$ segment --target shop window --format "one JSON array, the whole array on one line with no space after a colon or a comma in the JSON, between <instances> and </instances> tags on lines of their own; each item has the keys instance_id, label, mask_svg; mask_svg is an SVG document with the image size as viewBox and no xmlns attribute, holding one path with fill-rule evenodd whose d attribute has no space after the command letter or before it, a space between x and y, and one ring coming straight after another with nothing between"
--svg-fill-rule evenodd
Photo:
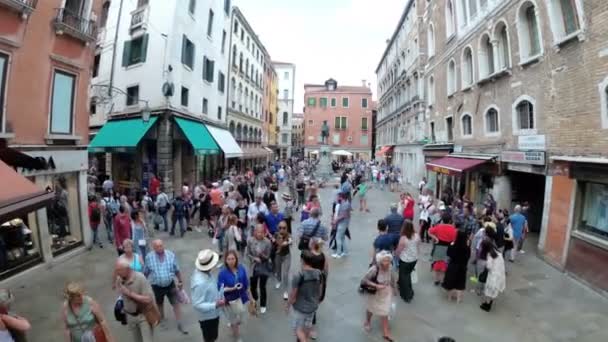
<instances>
[{"instance_id":1,"label":"shop window","mask_svg":"<svg viewBox=\"0 0 608 342\"><path fill-rule=\"evenodd\" d=\"M0 225L0 279L4 279L24 269L32 266L42 261L39 242L39 231L36 218L35 211L23 217L11 220Z\"/></svg>"},{"instance_id":2,"label":"shop window","mask_svg":"<svg viewBox=\"0 0 608 342\"><path fill-rule=\"evenodd\" d=\"M581 196L582 201L581 206L580 221L578 226L578 230L606 240L608 240L608 184L585 182L580 184L582 189Z\"/></svg>"},{"instance_id":3,"label":"shop window","mask_svg":"<svg viewBox=\"0 0 608 342\"><path fill-rule=\"evenodd\" d=\"M82 243L82 235L79 206L78 173L73 174L67 174L51 177L51 184L47 189L54 192L55 196L47 208L47 217L52 252L54 256L68 251L78 246Z\"/></svg>"}]
</instances>

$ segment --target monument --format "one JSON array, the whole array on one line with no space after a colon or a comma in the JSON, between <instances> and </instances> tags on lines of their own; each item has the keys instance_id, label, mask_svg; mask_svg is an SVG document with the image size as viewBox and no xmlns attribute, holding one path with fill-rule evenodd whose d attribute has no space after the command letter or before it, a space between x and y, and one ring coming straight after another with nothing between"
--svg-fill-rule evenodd
<instances>
[{"instance_id":1,"label":"monument","mask_svg":"<svg viewBox=\"0 0 608 342\"><path fill-rule=\"evenodd\" d=\"M332 177L331 159L330 148L329 144L328 144L330 128L326 120L323 123L321 130L321 134L319 138L319 160L316 177L320 179L324 184L330 181Z\"/></svg>"}]
</instances>

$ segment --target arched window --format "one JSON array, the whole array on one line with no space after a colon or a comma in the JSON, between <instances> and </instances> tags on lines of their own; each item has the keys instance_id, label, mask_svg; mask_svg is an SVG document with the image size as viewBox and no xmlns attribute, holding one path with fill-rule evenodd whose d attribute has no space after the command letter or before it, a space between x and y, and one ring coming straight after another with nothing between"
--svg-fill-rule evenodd
<instances>
[{"instance_id":1,"label":"arched window","mask_svg":"<svg viewBox=\"0 0 608 342\"><path fill-rule=\"evenodd\" d=\"M461 127L462 131L461 132L463 137L468 136L472 136L472 117L468 114L464 114L461 118Z\"/></svg>"},{"instance_id":2,"label":"arched window","mask_svg":"<svg viewBox=\"0 0 608 342\"><path fill-rule=\"evenodd\" d=\"M462 61L462 83L463 89L473 84L474 78L473 56L471 47L466 47L463 52Z\"/></svg>"},{"instance_id":3,"label":"arched window","mask_svg":"<svg viewBox=\"0 0 608 342\"><path fill-rule=\"evenodd\" d=\"M286 126L288 123L288 112L283 112L283 126Z\"/></svg>"},{"instance_id":4,"label":"arched window","mask_svg":"<svg viewBox=\"0 0 608 342\"><path fill-rule=\"evenodd\" d=\"M239 71L242 72L243 72L243 56L242 51L239 55Z\"/></svg>"},{"instance_id":5,"label":"arched window","mask_svg":"<svg viewBox=\"0 0 608 342\"><path fill-rule=\"evenodd\" d=\"M435 55L435 36L433 24L432 23L429 25L428 32L428 56L431 57Z\"/></svg>"},{"instance_id":6,"label":"arched window","mask_svg":"<svg viewBox=\"0 0 608 342\"><path fill-rule=\"evenodd\" d=\"M498 112L495 107L494 109L493 107L487 110L485 114L485 127L486 133L490 133L490 134L499 132L499 119Z\"/></svg>"},{"instance_id":7,"label":"arched window","mask_svg":"<svg viewBox=\"0 0 608 342\"><path fill-rule=\"evenodd\" d=\"M481 80L488 77L494 73L494 58L493 47L488 34L483 34L480 41L479 52L479 76Z\"/></svg>"},{"instance_id":8,"label":"arched window","mask_svg":"<svg viewBox=\"0 0 608 342\"><path fill-rule=\"evenodd\" d=\"M474 21L477 15L478 11L477 4L477 0L468 0L468 3L469 17L471 21Z\"/></svg>"},{"instance_id":9,"label":"arched window","mask_svg":"<svg viewBox=\"0 0 608 342\"><path fill-rule=\"evenodd\" d=\"M433 105L435 101L435 88L434 77L432 76L430 76L428 80L427 100L428 104L429 105Z\"/></svg>"},{"instance_id":10,"label":"arched window","mask_svg":"<svg viewBox=\"0 0 608 342\"><path fill-rule=\"evenodd\" d=\"M469 22L469 18L467 8L467 1L469 0L459 0L457 8L458 15L459 17L459 21L460 27L465 27L467 26Z\"/></svg>"},{"instance_id":11,"label":"arched window","mask_svg":"<svg viewBox=\"0 0 608 342\"><path fill-rule=\"evenodd\" d=\"M520 7L518 13L518 19L517 24L520 50L520 54L522 61L526 61L542 53L541 46L541 38L536 11L536 6L530 1L525 1Z\"/></svg>"},{"instance_id":12,"label":"arched window","mask_svg":"<svg viewBox=\"0 0 608 342\"><path fill-rule=\"evenodd\" d=\"M582 1L576 0L548 0L548 13L555 42L560 42L565 38L581 29L582 16L579 13L578 8L583 8Z\"/></svg>"},{"instance_id":13,"label":"arched window","mask_svg":"<svg viewBox=\"0 0 608 342\"><path fill-rule=\"evenodd\" d=\"M229 125L229 131L234 137L236 133L235 130L235 125L234 121L231 121Z\"/></svg>"},{"instance_id":14,"label":"arched window","mask_svg":"<svg viewBox=\"0 0 608 342\"><path fill-rule=\"evenodd\" d=\"M249 77L249 60L247 57L245 65L245 71L244 69L246 77Z\"/></svg>"},{"instance_id":15,"label":"arched window","mask_svg":"<svg viewBox=\"0 0 608 342\"><path fill-rule=\"evenodd\" d=\"M238 123L236 129L236 138L237 140L241 140L242 138L242 127L240 123Z\"/></svg>"},{"instance_id":16,"label":"arched window","mask_svg":"<svg viewBox=\"0 0 608 342\"><path fill-rule=\"evenodd\" d=\"M236 67L237 65L237 49L236 44L233 45L232 62L233 63L232 65Z\"/></svg>"},{"instance_id":17,"label":"arched window","mask_svg":"<svg viewBox=\"0 0 608 342\"><path fill-rule=\"evenodd\" d=\"M236 103L236 99L237 93L236 95L237 90L236 85L236 81L234 77L231 80L231 91L230 96L232 104L232 108L235 108Z\"/></svg>"},{"instance_id":18,"label":"arched window","mask_svg":"<svg viewBox=\"0 0 608 342\"><path fill-rule=\"evenodd\" d=\"M507 29L506 23L501 21L497 25L494 32L497 42L497 58L498 64L496 67L497 70L505 70L511 66L510 49L510 44Z\"/></svg>"},{"instance_id":19,"label":"arched window","mask_svg":"<svg viewBox=\"0 0 608 342\"><path fill-rule=\"evenodd\" d=\"M446 0L445 18L446 28L446 37L451 37L455 32L455 21L454 8L452 2L452 0Z\"/></svg>"},{"instance_id":20,"label":"arched window","mask_svg":"<svg viewBox=\"0 0 608 342\"><path fill-rule=\"evenodd\" d=\"M448 95L451 95L456 92L456 69L455 62L454 60L450 60L448 64L447 75L447 91Z\"/></svg>"},{"instance_id":21,"label":"arched window","mask_svg":"<svg viewBox=\"0 0 608 342\"><path fill-rule=\"evenodd\" d=\"M243 87L242 83L239 83L238 90L238 102L241 107L243 103Z\"/></svg>"},{"instance_id":22,"label":"arched window","mask_svg":"<svg viewBox=\"0 0 608 342\"><path fill-rule=\"evenodd\" d=\"M526 100L522 100L516 105L517 123L517 128L520 130L526 130L535 129L534 109L534 105L530 101Z\"/></svg>"}]
</instances>

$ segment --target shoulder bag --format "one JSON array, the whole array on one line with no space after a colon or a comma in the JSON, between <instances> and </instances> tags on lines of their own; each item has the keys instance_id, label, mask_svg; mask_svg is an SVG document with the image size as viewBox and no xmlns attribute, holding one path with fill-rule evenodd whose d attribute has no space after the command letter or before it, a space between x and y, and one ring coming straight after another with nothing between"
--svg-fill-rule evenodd
<instances>
[{"instance_id":1,"label":"shoulder bag","mask_svg":"<svg viewBox=\"0 0 608 342\"><path fill-rule=\"evenodd\" d=\"M318 231L320 227L321 222L320 219L311 233L310 236L306 234L303 234L300 238L300 240L298 244L298 249L302 251L302 250L306 250L309 249L310 242L311 238L315 236Z\"/></svg>"},{"instance_id":2,"label":"shoulder bag","mask_svg":"<svg viewBox=\"0 0 608 342\"><path fill-rule=\"evenodd\" d=\"M361 280L358 291L362 294L368 294L372 295L376 294L377 290L377 288L373 286L368 284L365 278L365 277ZM372 266L376 268L375 269L374 275L371 280L372 282L377 283L378 274L380 269L376 266Z\"/></svg>"}]
</instances>

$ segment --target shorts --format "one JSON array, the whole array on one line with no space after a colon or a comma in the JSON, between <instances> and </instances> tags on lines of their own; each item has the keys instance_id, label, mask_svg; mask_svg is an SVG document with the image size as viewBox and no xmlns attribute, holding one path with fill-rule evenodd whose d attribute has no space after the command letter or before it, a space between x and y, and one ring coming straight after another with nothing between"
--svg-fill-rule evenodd
<instances>
[{"instance_id":1,"label":"shorts","mask_svg":"<svg viewBox=\"0 0 608 342\"><path fill-rule=\"evenodd\" d=\"M175 305L177 302L177 293L176 288L174 283L172 282L169 286L165 287L161 287L156 285L151 285L154 293L156 303L160 310L162 310L165 295L167 297L171 305Z\"/></svg>"},{"instance_id":2,"label":"shorts","mask_svg":"<svg viewBox=\"0 0 608 342\"><path fill-rule=\"evenodd\" d=\"M219 333L219 317L216 318L203 321L199 321L199 323L202 333L204 342L205 341L215 341L218 339Z\"/></svg>"},{"instance_id":3,"label":"shorts","mask_svg":"<svg viewBox=\"0 0 608 342\"><path fill-rule=\"evenodd\" d=\"M291 317L292 328L294 332L299 328L306 329L311 329L313 326L313 320L316 312L308 313L303 313L293 308L290 313Z\"/></svg>"}]
</instances>

